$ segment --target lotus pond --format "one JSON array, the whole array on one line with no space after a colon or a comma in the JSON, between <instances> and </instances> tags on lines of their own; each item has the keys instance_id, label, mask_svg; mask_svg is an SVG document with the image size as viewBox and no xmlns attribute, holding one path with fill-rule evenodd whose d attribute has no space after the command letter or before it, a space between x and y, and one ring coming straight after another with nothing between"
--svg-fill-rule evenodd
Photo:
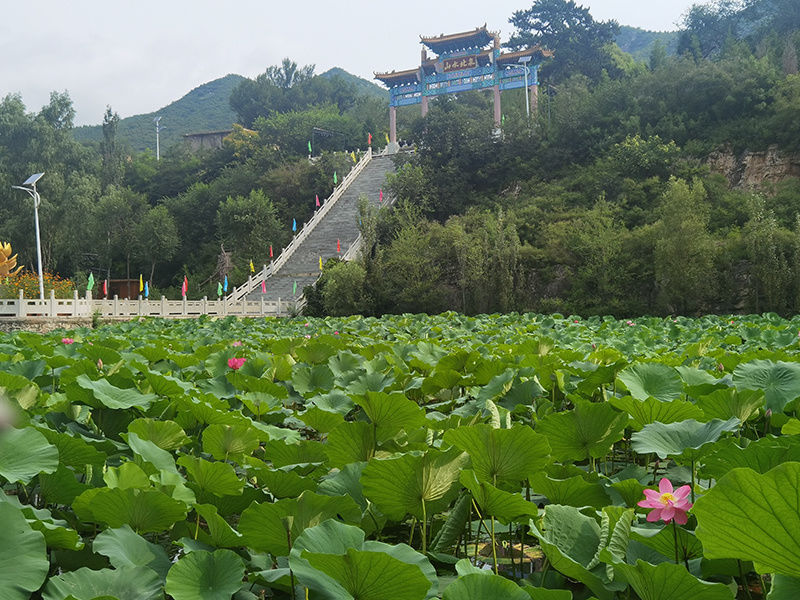
<instances>
[{"instance_id":1,"label":"lotus pond","mask_svg":"<svg viewBox=\"0 0 800 600\"><path fill-rule=\"evenodd\" d=\"M42 335L23 332L0 336L0 599L65 600L357 599L361 600L486 599L792 599L800 597L800 318L785 320L774 315L636 320L529 315L467 317L452 314L340 319L148 321Z\"/></svg>"}]
</instances>

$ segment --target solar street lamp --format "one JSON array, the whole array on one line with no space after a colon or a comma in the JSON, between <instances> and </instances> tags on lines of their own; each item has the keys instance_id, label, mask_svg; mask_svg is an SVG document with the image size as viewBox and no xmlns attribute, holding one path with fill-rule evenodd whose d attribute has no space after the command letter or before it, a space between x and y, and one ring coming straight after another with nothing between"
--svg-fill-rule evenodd
<instances>
[{"instance_id":1,"label":"solar street lamp","mask_svg":"<svg viewBox=\"0 0 800 600\"><path fill-rule=\"evenodd\" d=\"M530 105L528 95L529 94L528 89L528 64L531 60L531 56L524 56L519 58L518 62L523 65L524 71L524 81L525 95L526 113L528 120L530 117Z\"/></svg>"},{"instance_id":2,"label":"solar street lamp","mask_svg":"<svg viewBox=\"0 0 800 600\"><path fill-rule=\"evenodd\" d=\"M36 187L36 183L44 174L43 172L34 174L27 179L21 186L12 186L12 188L26 191L32 198L34 202L36 243L38 266L38 273L40 297L41 301L45 299L44 292L41 249L40 232L38 213L38 207L40 203L40 197Z\"/></svg>"},{"instance_id":3,"label":"solar street lamp","mask_svg":"<svg viewBox=\"0 0 800 600\"><path fill-rule=\"evenodd\" d=\"M157 116L153 120L155 124L156 138L156 153L157 161L161 160L160 159L160 155L159 138L160 131L164 128L160 124L161 116Z\"/></svg>"}]
</instances>

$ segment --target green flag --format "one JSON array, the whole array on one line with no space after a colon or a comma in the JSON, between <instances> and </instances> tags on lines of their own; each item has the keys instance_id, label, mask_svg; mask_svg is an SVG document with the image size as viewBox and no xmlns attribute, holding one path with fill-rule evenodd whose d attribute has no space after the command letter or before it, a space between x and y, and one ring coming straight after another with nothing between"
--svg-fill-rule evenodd
<instances>
[{"instance_id":1,"label":"green flag","mask_svg":"<svg viewBox=\"0 0 800 600\"><path fill-rule=\"evenodd\" d=\"M296 279L293 283L293 295L296 295L297 285Z\"/></svg>"},{"instance_id":2,"label":"green flag","mask_svg":"<svg viewBox=\"0 0 800 600\"><path fill-rule=\"evenodd\" d=\"M334 184L337 185L338 183L338 177L336 171L335 171L333 176Z\"/></svg>"},{"instance_id":3,"label":"green flag","mask_svg":"<svg viewBox=\"0 0 800 600\"><path fill-rule=\"evenodd\" d=\"M218 296L221 296L223 292L221 282L218 282L217 292Z\"/></svg>"},{"instance_id":4,"label":"green flag","mask_svg":"<svg viewBox=\"0 0 800 600\"><path fill-rule=\"evenodd\" d=\"M94 278L93 273L90 273L87 282L87 291L91 291L93 289L94 283Z\"/></svg>"},{"instance_id":5,"label":"green flag","mask_svg":"<svg viewBox=\"0 0 800 600\"><path fill-rule=\"evenodd\" d=\"M309 154L312 154L312 148L311 141L308 141L308 150Z\"/></svg>"}]
</instances>

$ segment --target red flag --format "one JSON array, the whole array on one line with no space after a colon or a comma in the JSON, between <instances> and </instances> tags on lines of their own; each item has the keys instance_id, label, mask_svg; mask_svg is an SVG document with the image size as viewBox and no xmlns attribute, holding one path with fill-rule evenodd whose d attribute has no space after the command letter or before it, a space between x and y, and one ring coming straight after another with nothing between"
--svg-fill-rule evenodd
<instances>
[{"instance_id":1,"label":"red flag","mask_svg":"<svg viewBox=\"0 0 800 600\"><path fill-rule=\"evenodd\" d=\"M106 296L107 296L108 293L107 288L107 280L104 280L103 285L103 295Z\"/></svg>"},{"instance_id":2,"label":"red flag","mask_svg":"<svg viewBox=\"0 0 800 600\"><path fill-rule=\"evenodd\" d=\"M269 257L272 258L273 258L273 248L271 244L269 247Z\"/></svg>"},{"instance_id":3,"label":"red flag","mask_svg":"<svg viewBox=\"0 0 800 600\"><path fill-rule=\"evenodd\" d=\"M381 188L379 191L379 202L383 203L382 202L383 198L383 192Z\"/></svg>"},{"instance_id":4,"label":"red flag","mask_svg":"<svg viewBox=\"0 0 800 600\"><path fill-rule=\"evenodd\" d=\"M320 207L320 203L318 195L315 195L316 203L316 207Z\"/></svg>"},{"instance_id":5,"label":"red flag","mask_svg":"<svg viewBox=\"0 0 800 600\"><path fill-rule=\"evenodd\" d=\"M184 279L181 290L182 296L183 297L185 298L187 294L188 288L188 280L186 275Z\"/></svg>"},{"instance_id":6,"label":"red flag","mask_svg":"<svg viewBox=\"0 0 800 600\"><path fill-rule=\"evenodd\" d=\"M266 289L265 280L262 280L261 285L262 293L266 294Z\"/></svg>"},{"instance_id":7,"label":"red flag","mask_svg":"<svg viewBox=\"0 0 800 600\"><path fill-rule=\"evenodd\" d=\"M368 133L368 145L371 146L372 142L372 137L371 133Z\"/></svg>"},{"instance_id":8,"label":"red flag","mask_svg":"<svg viewBox=\"0 0 800 600\"><path fill-rule=\"evenodd\" d=\"M337 239L337 253L339 253L341 252L340 239Z\"/></svg>"}]
</instances>

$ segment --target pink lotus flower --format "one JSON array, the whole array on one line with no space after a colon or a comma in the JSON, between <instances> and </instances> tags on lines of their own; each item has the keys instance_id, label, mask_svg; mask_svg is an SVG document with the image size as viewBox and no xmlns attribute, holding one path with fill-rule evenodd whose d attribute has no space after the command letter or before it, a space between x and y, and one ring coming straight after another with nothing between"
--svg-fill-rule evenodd
<instances>
[{"instance_id":1,"label":"pink lotus flower","mask_svg":"<svg viewBox=\"0 0 800 600\"><path fill-rule=\"evenodd\" d=\"M242 342L238 340L231 343L233 344L230 344L234 347L238 347L242 346Z\"/></svg>"},{"instance_id":2,"label":"pink lotus flower","mask_svg":"<svg viewBox=\"0 0 800 600\"><path fill-rule=\"evenodd\" d=\"M75 340L72 338L64 337L66 338L62 338L61 342L64 344L68 345L73 344Z\"/></svg>"},{"instance_id":3,"label":"pink lotus flower","mask_svg":"<svg viewBox=\"0 0 800 600\"><path fill-rule=\"evenodd\" d=\"M637 503L639 507L654 509L647 516L647 521L654 522L661 520L668 524L674 519L676 524L687 524L687 512L693 505L687 499L691 490L691 486L685 485L674 490L670 481L663 477L659 483L659 490L644 489L646 499Z\"/></svg>"},{"instance_id":4,"label":"pink lotus flower","mask_svg":"<svg viewBox=\"0 0 800 600\"><path fill-rule=\"evenodd\" d=\"M246 358L228 358L228 365L231 369L236 370L240 369L246 361Z\"/></svg>"},{"instance_id":5,"label":"pink lotus flower","mask_svg":"<svg viewBox=\"0 0 800 600\"><path fill-rule=\"evenodd\" d=\"M339 335L339 331L334 331L334 335Z\"/></svg>"}]
</instances>

